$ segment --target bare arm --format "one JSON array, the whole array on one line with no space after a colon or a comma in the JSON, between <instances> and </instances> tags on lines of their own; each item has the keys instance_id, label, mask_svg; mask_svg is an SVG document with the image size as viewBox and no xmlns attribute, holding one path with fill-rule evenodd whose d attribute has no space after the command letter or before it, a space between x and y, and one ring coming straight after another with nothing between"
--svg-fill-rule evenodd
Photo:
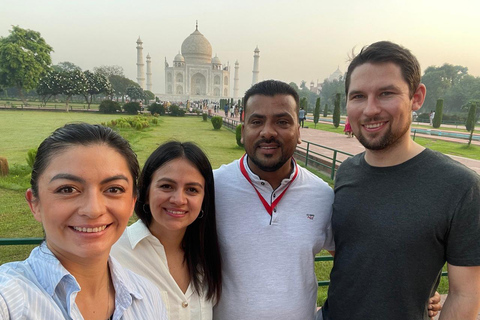
<instances>
[{"instance_id":1,"label":"bare arm","mask_svg":"<svg viewBox=\"0 0 480 320\"><path fill-rule=\"evenodd\" d=\"M480 308L480 266L473 266L469 267L461 266L455 266L448 263L449 293L440 315L440 320L476 320Z\"/></svg>"}]
</instances>

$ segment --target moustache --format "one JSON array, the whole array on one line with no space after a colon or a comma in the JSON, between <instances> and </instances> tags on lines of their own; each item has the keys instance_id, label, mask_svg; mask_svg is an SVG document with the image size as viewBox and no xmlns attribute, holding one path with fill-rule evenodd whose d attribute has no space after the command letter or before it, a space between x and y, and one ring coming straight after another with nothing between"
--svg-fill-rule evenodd
<instances>
[{"instance_id":1,"label":"moustache","mask_svg":"<svg viewBox=\"0 0 480 320\"><path fill-rule=\"evenodd\" d=\"M261 144L269 144L274 143L278 145L278 147L282 147L284 145L281 142L273 138L269 139L262 139L257 141L254 146L256 148L260 147Z\"/></svg>"}]
</instances>

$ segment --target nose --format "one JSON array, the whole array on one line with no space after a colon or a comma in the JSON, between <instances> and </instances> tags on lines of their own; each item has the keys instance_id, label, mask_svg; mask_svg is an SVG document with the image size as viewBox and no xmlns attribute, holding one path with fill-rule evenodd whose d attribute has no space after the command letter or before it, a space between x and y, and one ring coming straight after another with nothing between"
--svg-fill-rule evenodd
<instances>
[{"instance_id":1,"label":"nose","mask_svg":"<svg viewBox=\"0 0 480 320\"><path fill-rule=\"evenodd\" d=\"M376 97L371 96L367 98L366 105L363 111L364 115L368 117L373 117L381 112L381 108L378 101L377 101Z\"/></svg>"},{"instance_id":2,"label":"nose","mask_svg":"<svg viewBox=\"0 0 480 320\"><path fill-rule=\"evenodd\" d=\"M277 132L274 125L275 124L270 121L266 121L261 131L261 137L268 140L269 139L274 138L277 136Z\"/></svg>"},{"instance_id":3,"label":"nose","mask_svg":"<svg viewBox=\"0 0 480 320\"><path fill-rule=\"evenodd\" d=\"M184 204L186 202L186 198L183 191L184 190L178 189L171 194L170 201L172 203L178 205Z\"/></svg>"},{"instance_id":4,"label":"nose","mask_svg":"<svg viewBox=\"0 0 480 320\"><path fill-rule=\"evenodd\" d=\"M87 191L86 196L82 199L83 203L80 208L79 214L86 216L92 219L94 219L104 214L105 212L105 205L103 197L101 192Z\"/></svg>"}]
</instances>

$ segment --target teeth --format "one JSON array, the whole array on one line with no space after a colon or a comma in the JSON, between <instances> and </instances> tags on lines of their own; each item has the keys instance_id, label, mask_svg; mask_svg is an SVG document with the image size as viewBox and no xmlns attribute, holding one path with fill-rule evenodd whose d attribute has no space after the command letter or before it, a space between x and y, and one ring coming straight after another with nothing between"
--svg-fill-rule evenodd
<instances>
[{"instance_id":1,"label":"teeth","mask_svg":"<svg viewBox=\"0 0 480 320\"><path fill-rule=\"evenodd\" d=\"M377 123L375 124L369 124L363 125L368 129L374 129L382 126L385 123Z\"/></svg>"},{"instance_id":2,"label":"teeth","mask_svg":"<svg viewBox=\"0 0 480 320\"><path fill-rule=\"evenodd\" d=\"M169 213L174 214L180 215L181 214L185 214L185 211L179 211L167 210Z\"/></svg>"},{"instance_id":3,"label":"teeth","mask_svg":"<svg viewBox=\"0 0 480 320\"><path fill-rule=\"evenodd\" d=\"M104 225L104 226L92 228L80 227L73 227L73 229L80 232L91 233L96 233L105 230L105 229L107 226L108 225Z\"/></svg>"}]
</instances>

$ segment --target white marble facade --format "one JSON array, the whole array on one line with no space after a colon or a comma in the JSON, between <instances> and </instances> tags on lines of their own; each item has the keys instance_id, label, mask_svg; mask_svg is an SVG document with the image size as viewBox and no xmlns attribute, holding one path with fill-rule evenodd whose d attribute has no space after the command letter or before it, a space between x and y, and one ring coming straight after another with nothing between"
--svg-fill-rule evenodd
<instances>
[{"instance_id":1,"label":"white marble facade","mask_svg":"<svg viewBox=\"0 0 480 320\"><path fill-rule=\"evenodd\" d=\"M215 100L230 97L230 67L222 64L220 59L216 56L212 58L212 47L208 40L199 32L197 23L196 30L184 40L181 47L181 52L175 56L171 67L165 59L165 96L169 96L172 99L182 100L189 99L193 100L208 99Z\"/></svg>"}]
</instances>

